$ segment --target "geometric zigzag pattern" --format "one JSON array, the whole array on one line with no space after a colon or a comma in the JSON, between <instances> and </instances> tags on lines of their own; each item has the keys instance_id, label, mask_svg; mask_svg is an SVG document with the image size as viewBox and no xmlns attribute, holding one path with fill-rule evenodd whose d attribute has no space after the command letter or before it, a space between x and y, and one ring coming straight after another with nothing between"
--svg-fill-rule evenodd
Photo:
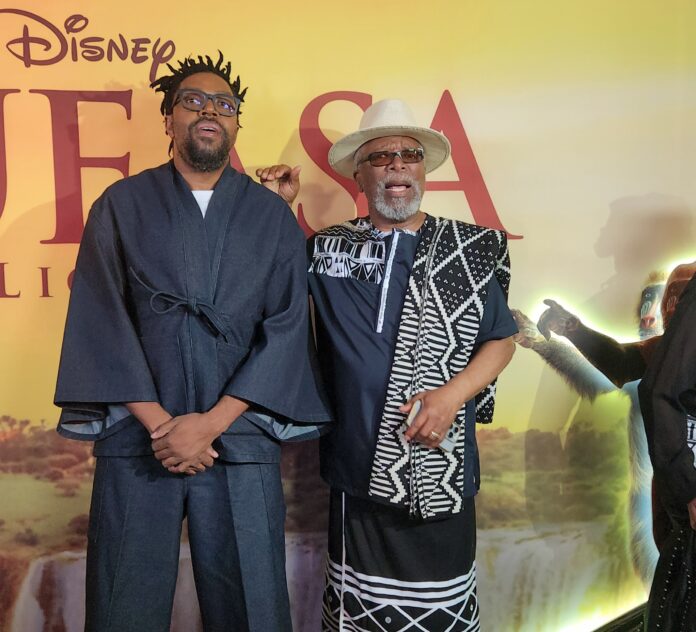
<instances>
[{"instance_id":1,"label":"geometric zigzag pattern","mask_svg":"<svg viewBox=\"0 0 696 632\"><path fill-rule=\"evenodd\" d=\"M358 573L351 566L342 567L328 559L326 583L322 606L322 631L327 632L431 632L435 630L445 630L453 632L478 632L480 628L476 586L475 563L467 574L447 581L431 582L406 582Z\"/></svg>"},{"instance_id":2,"label":"geometric zigzag pattern","mask_svg":"<svg viewBox=\"0 0 696 632\"><path fill-rule=\"evenodd\" d=\"M466 366L473 348L486 301L486 288L494 273L506 295L509 287L510 272L505 233L461 222L428 216L421 230L421 236L404 303L371 477L369 493L391 503L408 506L412 514L426 518L460 512L462 504L464 441L463 408L448 435L455 443L454 451L432 450L415 443L407 443L404 438L404 415L398 409L413 393L442 386ZM478 421L487 422L492 419L496 384L492 384L477 397L476 413Z\"/></svg>"},{"instance_id":3,"label":"geometric zigzag pattern","mask_svg":"<svg viewBox=\"0 0 696 632\"><path fill-rule=\"evenodd\" d=\"M385 262L385 241L369 222L359 218L355 223L348 222L325 229L314 236L314 250L309 272L340 278L354 278L359 280L378 284L382 282Z\"/></svg>"}]
</instances>

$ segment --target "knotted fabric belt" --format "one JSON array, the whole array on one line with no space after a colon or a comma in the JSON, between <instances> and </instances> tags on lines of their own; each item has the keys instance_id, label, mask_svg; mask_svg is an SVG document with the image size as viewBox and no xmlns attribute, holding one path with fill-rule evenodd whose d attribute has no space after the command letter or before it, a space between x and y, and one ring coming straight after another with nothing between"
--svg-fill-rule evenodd
<instances>
[{"instance_id":1,"label":"knotted fabric belt","mask_svg":"<svg viewBox=\"0 0 696 632\"><path fill-rule=\"evenodd\" d=\"M229 340L229 332L212 303L195 297L184 297L172 292L168 292L154 289L139 277L131 266L130 270L137 281L147 290L151 293L149 303L153 312L162 315L178 308L183 308L191 314L200 318L209 329L215 334L222 337L228 344Z\"/></svg>"}]
</instances>

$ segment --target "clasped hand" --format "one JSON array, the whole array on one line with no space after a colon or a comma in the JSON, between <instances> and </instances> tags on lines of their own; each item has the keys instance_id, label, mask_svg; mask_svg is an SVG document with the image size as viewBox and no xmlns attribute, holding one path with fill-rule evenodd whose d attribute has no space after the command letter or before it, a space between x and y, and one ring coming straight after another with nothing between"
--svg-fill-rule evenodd
<instances>
[{"instance_id":1,"label":"clasped hand","mask_svg":"<svg viewBox=\"0 0 696 632\"><path fill-rule=\"evenodd\" d=\"M184 473L192 475L203 471L208 467L212 466L215 458L219 456L211 444L215 436L211 431L208 424L204 423L203 414L199 413L190 413L173 418L159 426L151 435L152 440L152 447L155 456L167 470L173 473Z\"/></svg>"}]
</instances>

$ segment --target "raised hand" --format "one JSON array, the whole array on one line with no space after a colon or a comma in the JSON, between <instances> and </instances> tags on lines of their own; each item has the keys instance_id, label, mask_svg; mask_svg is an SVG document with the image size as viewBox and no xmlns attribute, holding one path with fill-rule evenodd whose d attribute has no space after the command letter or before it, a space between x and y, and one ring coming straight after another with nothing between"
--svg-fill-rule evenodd
<instances>
[{"instance_id":1,"label":"raised hand","mask_svg":"<svg viewBox=\"0 0 696 632\"><path fill-rule=\"evenodd\" d=\"M292 168L284 164L280 164L267 167L256 169L256 174L262 184L267 188L279 195L288 205L292 205L300 190L300 184L299 175L301 170L301 166L296 166Z\"/></svg>"}]
</instances>

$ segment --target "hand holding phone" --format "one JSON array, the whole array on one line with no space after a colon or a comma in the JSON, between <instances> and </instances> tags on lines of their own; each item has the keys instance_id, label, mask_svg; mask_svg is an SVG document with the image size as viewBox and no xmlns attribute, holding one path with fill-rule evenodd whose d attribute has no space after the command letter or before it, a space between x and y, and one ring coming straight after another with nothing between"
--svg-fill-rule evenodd
<instances>
[{"instance_id":1,"label":"hand holding phone","mask_svg":"<svg viewBox=\"0 0 696 632\"><path fill-rule=\"evenodd\" d=\"M409 413L405 421L406 427L410 427L422 408L422 400L416 400L413 404ZM449 452L453 452L456 443L446 435L441 441L438 447L444 451Z\"/></svg>"}]
</instances>

